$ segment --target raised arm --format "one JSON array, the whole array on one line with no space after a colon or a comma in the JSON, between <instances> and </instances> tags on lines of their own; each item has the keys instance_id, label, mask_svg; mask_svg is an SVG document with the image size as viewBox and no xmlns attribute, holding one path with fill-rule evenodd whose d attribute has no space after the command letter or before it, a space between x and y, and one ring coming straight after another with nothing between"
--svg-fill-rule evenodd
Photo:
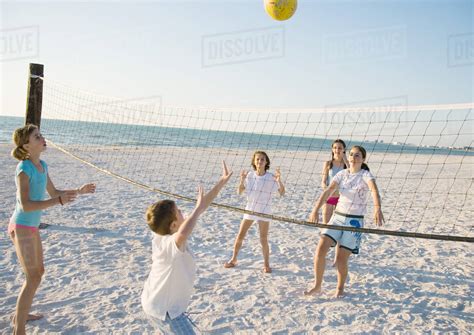
<instances>
[{"instance_id":1,"label":"raised arm","mask_svg":"<svg viewBox=\"0 0 474 335\"><path fill-rule=\"evenodd\" d=\"M222 176L214 187L205 195L203 188L199 185L198 191L198 195L196 205L193 211L184 221L179 228L175 235L175 241L179 249L181 249L192 232L200 215L206 210L218 194L223 187L228 181L233 173L227 169L226 162L222 162Z\"/></svg>"},{"instance_id":2,"label":"raised arm","mask_svg":"<svg viewBox=\"0 0 474 335\"><path fill-rule=\"evenodd\" d=\"M248 174L248 171L244 170L242 170L240 174L240 180L238 188L238 194L240 195L244 192L245 188L245 181Z\"/></svg>"},{"instance_id":3,"label":"raised arm","mask_svg":"<svg viewBox=\"0 0 474 335\"><path fill-rule=\"evenodd\" d=\"M282 196L285 194L285 187L282 181L281 180L281 173L279 168L277 168L275 172L275 180L278 184L278 191L281 197Z\"/></svg>"},{"instance_id":4,"label":"raised arm","mask_svg":"<svg viewBox=\"0 0 474 335\"><path fill-rule=\"evenodd\" d=\"M310 215L309 220L310 221L314 223L318 223L319 219L319 214L318 216L319 210L323 204L325 204L327 200L332 193L338 189L338 184L334 181L332 181L328 188L326 188L317 201L314 206Z\"/></svg>"},{"instance_id":5,"label":"raised arm","mask_svg":"<svg viewBox=\"0 0 474 335\"><path fill-rule=\"evenodd\" d=\"M202 214L209 206L230 178L232 174L232 170L230 172L224 160L222 163L222 175L218 182L207 194L203 195L202 200L201 202L196 204L196 208L201 212L198 214Z\"/></svg>"},{"instance_id":6,"label":"raised arm","mask_svg":"<svg viewBox=\"0 0 474 335\"><path fill-rule=\"evenodd\" d=\"M371 179L367 183L371 192L374 204L374 219L375 223L377 226L381 226L385 222L381 208L381 199L379 191L375 181L375 179Z\"/></svg>"}]
</instances>

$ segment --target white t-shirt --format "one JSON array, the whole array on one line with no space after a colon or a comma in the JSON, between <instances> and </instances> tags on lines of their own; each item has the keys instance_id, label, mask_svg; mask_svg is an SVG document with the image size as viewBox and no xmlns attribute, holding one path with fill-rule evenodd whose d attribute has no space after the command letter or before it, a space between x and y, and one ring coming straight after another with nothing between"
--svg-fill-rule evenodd
<instances>
[{"instance_id":1,"label":"white t-shirt","mask_svg":"<svg viewBox=\"0 0 474 335\"><path fill-rule=\"evenodd\" d=\"M245 208L247 210L253 211L266 214L272 214L271 201L272 192L273 193L278 190L279 187L272 173L267 172L262 176L258 176L254 170L248 173L244 183L245 189L245 193L247 197L247 204ZM244 214L244 219L259 220L269 221L269 219L247 214Z\"/></svg>"},{"instance_id":2,"label":"white t-shirt","mask_svg":"<svg viewBox=\"0 0 474 335\"><path fill-rule=\"evenodd\" d=\"M336 207L336 211L346 214L359 215L363 215L366 213L367 201L367 197L370 192L368 185L369 181L376 178L367 170L361 170L357 173L351 174L349 169L342 170L333 178L333 182L338 183L340 196Z\"/></svg>"},{"instance_id":3,"label":"white t-shirt","mask_svg":"<svg viewBox=\"0 0 474 335\"><path fill-rule=\"evenodd\" d=\"M172 320L173 319L186 311L192 295L195 278L196 268L194 260L188 248L186 243L184 252L179 249L176 244L174 235L162 235L154 234L152 245L152 266L148 277L145 282L143 291L141 297L142 306L146 314L160 319L165 320L167 312Z\"/></svg>"}]
</instances>

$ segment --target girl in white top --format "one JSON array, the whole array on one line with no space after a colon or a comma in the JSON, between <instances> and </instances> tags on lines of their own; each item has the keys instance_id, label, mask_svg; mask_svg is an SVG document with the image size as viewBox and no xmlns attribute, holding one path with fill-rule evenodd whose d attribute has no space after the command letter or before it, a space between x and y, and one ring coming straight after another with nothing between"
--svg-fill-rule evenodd
<instances>
[{"instance_id":1,"label":"girl in white top","mask_svg":"<svg viewBox=\"0 0 474 335\"><path fill-rule=\"evenodd\" d=\"M253 155L251 162L254 171L249 173L243 169L240 175L240 182L238 188L238 194L240 195L245 191L247 198L247 204L245 208L247 210L265 214L271 214L271 199L272 193L278 191L281 197L285 192L285 188L281 180L280 170L276 168L275 175L267 172L270 166L270 160L267 154L262 151L256 151ZM232 258L224 264L224 268L233 268L237 263L237 257L247 232L254 221L257 221L259 225L260 239L264 261L264 267L263 271L266 273L271 273L269 258L269 250L268 239L269 223L268 219L253 215L248 214L244 214L239 231L234 243Z\"/></svg>"},{"instance_id":2,"label":"girl in white top","mask_svg":"<svg viewBox=\"0 0 474 335\"><path fill-rule=\"evenodd\" d=\"M144 284L144 288L141 297L142 308L157 329L166 334L196 334L195 327L185 313L191 299L195 277L195 263L186 243L194 228L199 217L208 207L219 192L228 181L232 174L223 161L223 173L216 185L205 195L203 189L199 187L196 205L193 212L185 219L173 200L162 200L152 205L147 209L146 216L148 225L153 232L152 251L152 266L148 277Z\"/></svg>"},{"instance_id":3,"label":"girl in white top","mask_svg":"<svg viewBox=\"0 0 474 335\"><path fill-rule=\"evenodd\" d=\"M350 152L349 159L350 168L340 172L335 176L327 189L323 192L313 208L309 220L316 223L319 219L318 214L320 208L335 191L339 191L340 197L333 216L328 225L338 225L363 228L363 216L366 211L367 197L370 190L374 203L374 218L376 226L381 226L384 220L381 208L381 200L374 176L369 171L368 166L364 163L366 156L366 150L360 146L353 146ZM337 289L334 296L338 298L344 296L344 287L348 271L348 263L349 257L352 253L357 254L359 250L361 233L356 232L328 229L322 229L321 236L314 258L314 272L315 278L313 287L304 295L320 294L324 271L326 255L330 247L339 242L340 248L336 261L337 273Z\"/></svg>"}]
</instances>

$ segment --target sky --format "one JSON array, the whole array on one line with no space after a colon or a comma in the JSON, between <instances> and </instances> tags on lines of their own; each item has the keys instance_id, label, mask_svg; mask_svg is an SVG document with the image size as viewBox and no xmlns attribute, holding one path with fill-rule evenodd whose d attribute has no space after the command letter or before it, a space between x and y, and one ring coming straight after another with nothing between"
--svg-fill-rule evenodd
<instances>
[{"instance_id":1,"label":"sky","mask_svg":"<svg viewBox=\"0 0 474 335\"><path fill-rule=\"evenodd\" d=\"M447 104L473 102L474 30L473 26L474 6L472 1L443 0L435 1L403 0L381 1L299 1L297 11L291 19L281 22L273 20L265 13L262 0L220 1L174 1L71 2L65 1L0 2L0 35L0 115L24 116L25 109L28 63L39 63L45 65L45 78L79 89L123 99L139 99L145 97L158 97L163 105L191 107L272 108L296 109L335 106Z\"/></svg>"}]
</instances>

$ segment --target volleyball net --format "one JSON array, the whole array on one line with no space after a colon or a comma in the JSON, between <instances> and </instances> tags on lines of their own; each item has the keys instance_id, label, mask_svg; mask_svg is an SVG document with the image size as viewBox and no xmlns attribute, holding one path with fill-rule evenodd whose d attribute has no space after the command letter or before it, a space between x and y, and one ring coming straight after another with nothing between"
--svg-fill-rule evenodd
<instances>
[{"instance_id":1,"label":"volleyball net","mask_svg":"<svg viewBox=\"0 0 474 335\"><path fill-rule=\"evenodd\" d=\"M321 173L324 162L331 159L331 143L338 138L345 140L349 150L352 145L362 145L368 152L366 162L376 179L382 198L382 208L387 223L380 229L373 229L373 205L370 198L366 218L366 228L340 228L360 232L474 242L473 225L474 192L472 187L474 166L473 133L473 104L410 107L402 103L373 106L350 107L340 106L316 109L285 110L221 108L186 108L163 106L160 96L129 100L107 97L76 89L43 78L43 106L41 131L49 141L62 151L108 174L167 197L195 201L197 184L202 184L207 190L217 180L222 159L234 172L234 176L213 205L240 213L245 212L245 199L236 193L241 170L251 170L250 161L255 150L264 150L271 160L270 173L280 168L287 194L280 199L276 194L273 199L273 216L263 216L282 223L322 227L306 222L312 206L322 192Z\"/></svg>"}]
</instances>

